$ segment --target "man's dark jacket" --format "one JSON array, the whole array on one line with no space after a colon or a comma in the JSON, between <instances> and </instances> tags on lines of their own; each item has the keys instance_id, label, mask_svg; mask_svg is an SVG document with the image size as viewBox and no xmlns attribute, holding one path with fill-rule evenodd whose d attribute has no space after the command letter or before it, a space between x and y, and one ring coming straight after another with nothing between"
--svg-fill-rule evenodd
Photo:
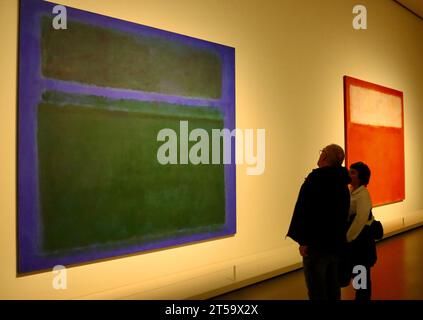
<instances>
[{"instance_id":1,"label":"man's dark jacket","mask_svg":"<svg viewBox=\"0 0 423 320\"><path fill-rule=\"evenodd\" d=\"M341 250L346 241L347 224L350 201L350 196L348 185L351 181L346 167L338 167L324 167L315 169L310 173L301 187L287 235L297 242L301 245L307 245L313 250L330 253L337 253Z\"/></svg>"}]
</instances>

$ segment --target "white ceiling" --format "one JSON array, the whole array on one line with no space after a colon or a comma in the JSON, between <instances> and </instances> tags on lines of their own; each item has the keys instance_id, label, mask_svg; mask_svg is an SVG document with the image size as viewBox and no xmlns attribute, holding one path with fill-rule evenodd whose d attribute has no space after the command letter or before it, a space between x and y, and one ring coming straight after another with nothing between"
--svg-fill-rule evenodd
<instances>
[{"instance_id":1,"label":"white ceiling","mask_svg":"<svg viewBox=\"0 0 423 320\"><path fill-rule=\"evenodd\" d=\"M407 8L411 11L413 12L417 15L422 19L423 19L423 0L394 0L399 3L403 6Z\"/></svg>"}]
</instances>

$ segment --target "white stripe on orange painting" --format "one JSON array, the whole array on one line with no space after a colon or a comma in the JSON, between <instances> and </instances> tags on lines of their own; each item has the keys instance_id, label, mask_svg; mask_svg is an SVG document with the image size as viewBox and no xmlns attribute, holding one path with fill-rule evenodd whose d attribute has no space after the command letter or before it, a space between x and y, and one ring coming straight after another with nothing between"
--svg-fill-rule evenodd
<instances>
[{"instance_id":1,"label":"white stripe on orange painting","mask_svg":"<svg viewBox=\"0 0 423 320\"><path fill-rule=\"evenodd\" d=\"M402 128L402 121L401 98L393 95L357 86L351 85L350 88L350 121L353 123L376 126Z\"/></svg>"}]
</instances>

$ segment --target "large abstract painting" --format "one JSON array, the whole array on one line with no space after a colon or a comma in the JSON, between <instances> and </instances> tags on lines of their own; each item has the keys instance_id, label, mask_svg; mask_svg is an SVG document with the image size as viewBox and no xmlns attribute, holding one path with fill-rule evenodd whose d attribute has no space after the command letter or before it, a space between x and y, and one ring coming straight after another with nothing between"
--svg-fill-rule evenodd
<instances>
[{"instance_id":1,"label":"large abstract painting","mask_svg":"<svg viewBox=\"0 0 423 320\"><path fill-rule=\"evenodd\" d=\"M344 76L345 118L346 150L346 166L358 161L362 161L369 165L372 174L368 188L374 205L381 205L400 201L405 198L404 159L404 138L403 93L399 91L350 77Z\"/></svg>"},{"instance_id":2,"label":"large abstract painting","mask_svg":"<svg viewBox=\"0 0 423 320\"><path fill-rule=\"evenodd\" d=\"M184 143L188 148L196 143L183 130L201 129L211 135L213 129L235 129L235 98L234 49L226 46L67 7L66 12L67 28L54 28L55 4L43 1L20 0L18 143L18 274L50 269L57 265L69 266L85 262L131 254L230 235L236 233L235 198L235 162L202 164L183 162L165 165L158 161L158 151L163 142L158 139L159 132L166 128L178 134L178 151ZM231 155L235 158L235 144L231 144ZM180 152L178 159L186 157Z\"/></svg>"}]
</instances>

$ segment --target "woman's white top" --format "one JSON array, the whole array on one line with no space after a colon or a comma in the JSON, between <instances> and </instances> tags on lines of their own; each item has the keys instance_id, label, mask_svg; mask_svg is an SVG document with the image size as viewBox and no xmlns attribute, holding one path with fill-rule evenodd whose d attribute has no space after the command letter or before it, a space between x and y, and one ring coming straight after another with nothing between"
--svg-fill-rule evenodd
<instances>
[{"instance_id":1,"label":"woman's white top","mask_svg":"<svg viewBox=\"0 0 423 320\"><path fill-rule=\"evenodd\" d=\"M372 215L372 219L368 221L369 213L372 207L371 197L366 187L363 185L350 192L350 204L349 215L350 219L354 214L355 217L352 223L347 232L347 241L350 242L356 239L366 224L370 225L374 219Z\"/></svg>"}]
</instances>

